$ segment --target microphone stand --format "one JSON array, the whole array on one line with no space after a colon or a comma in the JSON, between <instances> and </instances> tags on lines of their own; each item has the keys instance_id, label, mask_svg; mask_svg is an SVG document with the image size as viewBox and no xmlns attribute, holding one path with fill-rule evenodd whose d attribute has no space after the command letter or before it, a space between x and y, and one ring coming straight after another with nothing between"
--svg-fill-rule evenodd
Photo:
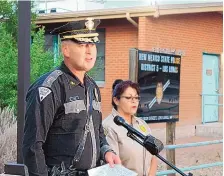
<instances>
[{"instance_id":1,"label":"microphone stand","mask_svg":"<svg viewBox=\"0 0 224 176\"><path fill-rule=\"evenodd\" d=\"M181 175L184 176L193 176L192 172L191 174L190 172L189 175L187 175L171 163L169 162L164 158L158 154L156 155L154 156L156 156L161 160L164 162L176 171ZM141 145L144 147L145 147L142 141L137 138L134 134L129 131L128 130L127 136L136 141Z\"/></svg>"}]
</instances>

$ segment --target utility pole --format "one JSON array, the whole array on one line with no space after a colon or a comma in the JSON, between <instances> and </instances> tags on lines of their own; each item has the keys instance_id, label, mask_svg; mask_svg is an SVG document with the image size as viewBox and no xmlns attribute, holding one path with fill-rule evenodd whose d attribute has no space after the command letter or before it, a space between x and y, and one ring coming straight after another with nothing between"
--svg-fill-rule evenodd
<instances>
[{"instance_id":1,"label":"utility pole","mask_svg":"<svg viewBox=\"0 0 224 176\"><path fill-rule=\"evenodd\" d=\"M31 1L27 1L19 0L18 3L18 17L19 15L18 24L18 87L17 85L18 89L17 112L17 163L9 163L5 164L5 168L4 169L6 174L19 175L24 175L24 169L22 153L22 142L24 125L25 107L25 98L27 90L30 84L30 37L31 15Z\"/></svg>"}]
</instances>

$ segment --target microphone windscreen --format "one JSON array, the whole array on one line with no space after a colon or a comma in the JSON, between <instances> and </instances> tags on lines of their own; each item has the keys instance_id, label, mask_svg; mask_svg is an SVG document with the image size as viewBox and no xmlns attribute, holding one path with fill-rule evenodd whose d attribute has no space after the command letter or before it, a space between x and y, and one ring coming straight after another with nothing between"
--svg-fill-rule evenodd
<instances>
[{"instance_id":1,"label":"microphone windscreen","mask_svg":"<svg viewBox=\"0 0 224 176\"><path fill-rule=\"evenodd\" d=\"M146 136L143 142L144 147L153 155L157 155L160 151L162 151L164 147L162 142L158 139L157 139L154 137L150 135Z\"/></svg>"}]
</instances>

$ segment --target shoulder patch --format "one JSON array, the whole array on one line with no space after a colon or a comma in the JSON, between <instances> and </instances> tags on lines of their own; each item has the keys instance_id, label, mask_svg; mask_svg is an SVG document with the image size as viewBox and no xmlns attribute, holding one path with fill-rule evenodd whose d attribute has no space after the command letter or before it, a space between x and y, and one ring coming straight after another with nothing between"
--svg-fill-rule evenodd
<instances>
[{"instance_id":1,"label":"shoulder patch","mask_svg":"<svg viewBox=\"0 0 224 176\"><path fill-rule=\"evenodd\" d=\"M53 83L59 76L63 74L64 73L60 70L54 70L44 81L42 85L42 86L47 87L51 87Z\"/></svg>"},{"instance_id":2,"label":"shoulder patch","mask_svg":"<svg viewBox=\"0 0 224 176\"><path fill-rule=\"evenodd\" d=\"M39 93L40 103L43 99L44 101L44 97L45 99L51 92L52 91L48 88L44 87L39 87L38 89Z\"/></svg>"}]
</instances>

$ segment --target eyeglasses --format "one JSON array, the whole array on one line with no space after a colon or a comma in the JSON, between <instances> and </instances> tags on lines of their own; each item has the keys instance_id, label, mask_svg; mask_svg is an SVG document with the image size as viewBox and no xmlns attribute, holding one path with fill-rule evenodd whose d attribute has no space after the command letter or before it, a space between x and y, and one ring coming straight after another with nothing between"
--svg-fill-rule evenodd
<instances>
[{"instance_id":1,"label":"eyeglasses","mask_svg":"<svg viewBox=\"0 0 224 176\"><path fill-rule=\"evenodd\" d=\"M140 96L133 97L131 96L122 96L119 98L124 98L129 101L134 101L135 100L136 101L140 101Z\"/></svg>"}]
</instances>

